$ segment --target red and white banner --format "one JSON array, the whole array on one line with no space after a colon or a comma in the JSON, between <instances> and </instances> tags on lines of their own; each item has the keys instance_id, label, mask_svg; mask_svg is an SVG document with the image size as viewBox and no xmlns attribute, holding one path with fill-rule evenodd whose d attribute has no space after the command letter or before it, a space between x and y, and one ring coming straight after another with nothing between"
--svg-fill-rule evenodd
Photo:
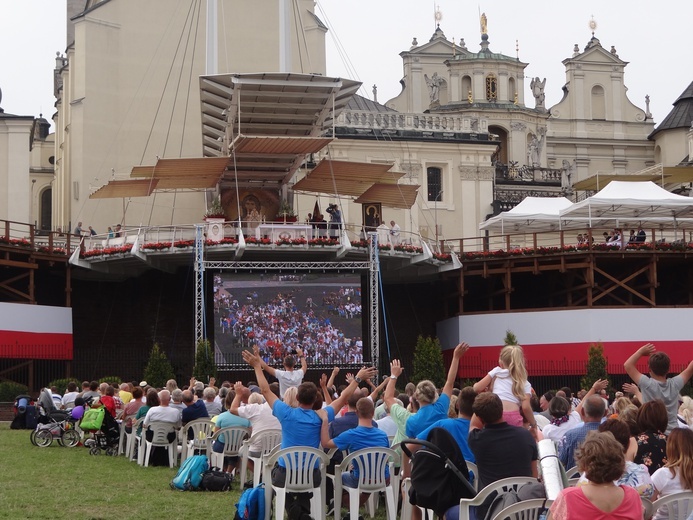
<instances>
[{"instance_id":1,"label":"red and white banner","mask_svg":"<svg viewBox=\"0 0 693 520\"><path fill-rule=\"evenodd\" d=\"M652 343L671 357L671 372L681 371L693 358L693 308L633 308L627 309L589 309L481 314L454 317L438 323L437 332L445 357L449 359L456 344L464 340L473 347L465 356L460 364L459 377L480 377L498 363L498 355L507 331L511 330L524 350L529 375L583 374L590 346L599 343L604 347L604 353L611 373L625 373L623 362L644 343ZM643 373L647 373L647 358L642 358L637 366Z\"/></svg>"},{"instance_id":2,"label":"red and white banner","mask_svg":"<svg viewBox=\"0 0 693 520\"><path fill-rule=\"evenodd\" d=\"M22 304L0 303L0 358L23 359L40 359L69 360L73 359L72 309L68 308Z\"/></svg>"}]
</instances>

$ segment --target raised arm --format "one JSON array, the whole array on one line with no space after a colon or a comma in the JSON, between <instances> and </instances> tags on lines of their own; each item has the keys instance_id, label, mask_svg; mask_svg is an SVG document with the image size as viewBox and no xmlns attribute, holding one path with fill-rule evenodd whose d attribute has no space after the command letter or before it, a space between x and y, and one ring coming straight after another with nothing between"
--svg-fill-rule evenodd
<instances>
[{"instance_id":1,"label":"raised arm","mask_svg":"<svg viewBox=\"0 0 693 520\"><path fill-rule=\"evenodd\" d=\"M638 385L643 374L636 368L636 364L639 359L644 356L649 356L655 352L655 345L648 343L639 348L635 353L628 358L624 364L624 367L627 373L636 384Z\"/></svg>"},{"instance_id":2,"label":"raised arm","mask_svg":"<svg viewBox=\"0 0 693 520\"><path fill-rule=\"evenodd\" d=\"M623 391L628 394L633 394L638 400L641 404L643 402L642 395L639 388L636 384L632 383L624 383L622 386Z\"/></svg>"},{"instance_id":3,"label":"raised arm","mask_svg":"<svg viewBox=\"0 0 693 520\"><path fill-rule=\"evenodd\" d=\"M274 377L276 377L276 372L274 368L266 364L266 363L262 358L260 355L259 351L259 347L256 343L253 347L253 354L257 356L259 358L260 362L261 369L265 371L269 374Z\"/></svg>"},{"instance_id":4,"label":"raised arm","mask_svg":"<svg viewBox=\"0 0 693 520\"><path fill-rule=\"evenodd\" d=\"M235 396L230 408L229 412L234 415L238 415L238 413L242 398L242 393L244 392L245 388L241 381L237 381L234 386Z\"/></svg>"},{"instance_id":5,"label":"raised arm","mask_svg":"<svg viewBox=\"0 0 693 520\"><path fill-rule=\"evenodd\" d=\"M258 384L261 391L270 408L273 408L274 403L278 398L271 390L263 371L260 356L256 353L252 353L249 351L244 350L242 353L243 359L254 369Z\"/></svg>"},{"instance_id":6,"label":"raised arm","mask_svg":"<svg viewBox=\"0 0 693 520\"><path fill-rule=\"evenodd\" d=\"M386 376L378 386L372 386L373 390L369 396L371 400L375 402L376 401L378 396L382 391L388 383L390 378ZM368 379L369 383L371 382L370 378L369 380Z\"/></svg>"},{"instance_id":7,"label":"raised arm","mask_svg":"<svg viewBox=\"0 0 693 520\"><path fill-rule=\"evenodd\" d=\"M580 416L585 402L586 402L588 398L595 394L603 389L607 388L608 384L608 380L600 379L595 382L576 408L575 410Z\"/></svg>"},{"instance_id":8,"label":"raised arm","mask_svg":"<svg viewBox=\"0 0 693 520\"><path fill-rule=\"evenodd\" d=\"M316 412L322 420L320 436L321 440L321 444L323 448L328 449L336 448L336 446L332 440L329 435L328 417L325 410L320 410Z\"/></svg>"},{"instance_id":9,"label":"raised arm","mask_svg":"<svg viewBox=\"0 0 693 520\"><path fill-rule=\"evenodd\" d=\"M298 357L300 358L301 362L301 368L303 371L304 375L304 377L307 372L307 363L304 352L303 352L301 348L297 348L296 351Z\"/></svg>"},{"instance_id":10,"label":"raised arm","mask_svg":"<svg viewBox=\"0 0 693 520\"><path fill-rule=\"evenodd\" d=\"M327 385L327 378L326 374L322 373L320 380L320 385L321 391L323 395L323 399L326 404L329 405L333 400L332 396L329 395L329 393Z\"/></svg>"},{"instance_id":11,"label":"raised arm","mask_svg":"<svg viewBox=\"0 0 693 520\"><path fill-rule=\"evenodd\" d=\"M337 366L336 365L333 369L326 386L327 386L328 390L330 387L331 389L334 384L335 379L340 370L341 369Z\"/></svg>"},{"instance_id":12,"label":"raised arm","mask_svg":"<svg viewBox=\"0 0 693 520\"><path fill-rule=\"evenodd\" d=\"M396 383L397 378L402 374L403 368L402 368L399 360L395 359L390 363L391 369L390 376L387 380L387 385L385 391L384 397L384 401L388 409L394 404L395 397Z\"/></svg>"},{"instance_id":13,"label":"raised arm","mask_svg":"<svg viewBox=\"0 0 693 520\"><path fill-rule=\"evenodd\" d=\"M356 389L360 383L360 382L373 376L376 372L375 368L369 367L363 367L354 378L350 378L348 387L342 392L340 396L329 405L337 412L341 409Z\"/></svg>"},{"instance_id":14,"label":"raised arm","mask_svg":"<svg viewBox=\"0 0 693 520\"><path fill-rule=\"evenodd\" d=\"M693 375L693 361L691 361L687 367L687 368L683 370L680 374L680 376L683 380L684 385L685 384L690 380Z\"/></svg>"},{"instance_id":15,"label":"raised arm","mask_svg":"<svg viewBox=\"0 0 693 520\"><path fill-rule=\"evenodd\" d=\"M446 382L442 392L450 397L452 393L452 391L459 367L459 361L464 354L470 347L467 343L461 342L454 348L453 359L449 369Z\"/></svg>"}]
</instances>

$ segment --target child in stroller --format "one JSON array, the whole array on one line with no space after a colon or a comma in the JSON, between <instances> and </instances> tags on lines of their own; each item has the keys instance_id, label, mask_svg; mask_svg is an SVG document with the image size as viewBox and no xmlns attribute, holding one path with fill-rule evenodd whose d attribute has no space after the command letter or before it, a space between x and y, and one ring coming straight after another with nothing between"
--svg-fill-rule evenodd
<instances>
[{"instance_id":1,"label":"child in stroller","mask_svg":"<svg viewBox=\"0 0 693 520\"><path fill-rule=\"evenodd\" d=\"M83 430L93 433L93 438L85 441L85 446L89 447L89 451L91 455L99 455L103 449L107 455L116 456L118 453L118 448L120 436L120 427L117 421L102 403L90 409L101 413L101 418L100 422L87 424L88 417L86 412L80 424ZM94 429L90 426L96 426Z\"/></svg>"},{"instance_id":2,"label":"child in stroller","mask_svg":"<svg viewBox=\"0 0 693 520\"><path fill-rule=\"evenodd\" d=\"M61 446L73 447L79 444L80 440L80 435L74 428L74 422L71 420L69 412L56 409L50 390L45 387L41 392L38 401L38 423L36 429L31 432L30 439L32 444L42 447L49 447L56 438Z\"/></svg>"}]
</instances>

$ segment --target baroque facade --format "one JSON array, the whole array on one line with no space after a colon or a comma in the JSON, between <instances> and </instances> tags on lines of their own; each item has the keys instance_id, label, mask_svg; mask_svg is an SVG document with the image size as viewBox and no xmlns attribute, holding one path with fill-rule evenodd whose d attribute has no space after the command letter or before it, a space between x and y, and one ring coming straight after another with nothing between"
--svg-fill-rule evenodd
<instances>
[{"instance_id":1,"label":"baroque facade","mask_svg":"<svg viewBox=\"0 0 693 520\"><path fill-rule=\"evenodd\" d=\"M415 42L401 54L404 69L401 94L383 104L356 96L337 120L336 139L318 155L342 160L393 163L393 170L405 173L399 182L420 185L418 198L411 210L383 207L381 221L396 220L404 231L427 238L476 236L482 220L516 204L525 196L570 194L572 184L598 173L633 173L657 163L676 165L690 157L692 88L683 93L671 113L657 130L648 109L637 106L627 98L624 62L614 48L606 50L595 36L565 59L566 77L562 101L551 107L545 106L545 80L525 77L526 62L492 51L492 35L483 33L477 50L461 41L455 45L438 26L428 42ZM154 164L158 157L200 157L202 148L198 76L210 71L205 59L204 13L190 12L163 0L142 3L131 0L91 0L87 2L67 1L68 40L66 54L56 59L56 134L33 140L33 117L23 125L21 143L16 142L19 119L2 118L0 144L9 150L10 162L0 165L0 195L8 201L5 219L36 222L46 229L69 229L81 220L102 232L115 223L155 225L197 222L204 212L205 198L200 192L166 193L128 199L88 199L91 192L115 178L127 178L133 166ZM278 11L245 0L217 13L218 57L211 67L218 72L250 72L279 70L279 21ZM311 0L300 0L295 20L305 37L292 36L289 72L325 74L325 25L318 19ZM344 221L361 225L362 209L351 197L334 194L300 194L274 187L281 198L288 196L302 221L317 201L324 210L329 202L341 201ZM10 192L18 171L29 173L20 189ZM40 142L40 148L54 148L49 154L32 151ZM301 168L288 187L307 173ZM46 218L48 202L50 193L51 219ZM21 209L10 200L22 200Z\"/></svg>"}]
</instances>

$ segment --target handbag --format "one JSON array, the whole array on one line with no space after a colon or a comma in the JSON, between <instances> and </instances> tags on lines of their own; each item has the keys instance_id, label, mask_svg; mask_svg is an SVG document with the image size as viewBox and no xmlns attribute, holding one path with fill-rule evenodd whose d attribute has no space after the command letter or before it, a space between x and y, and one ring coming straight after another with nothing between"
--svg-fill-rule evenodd
<instances>
[{"instance_id":1,"label":"handbag","mask_svg":"<svg viewBox=\"0 0 693 520\"><path fill-rule=\"evenodd\" d=\"M232 475L223 471L219 468L213 467L203 473L200 488L206 491L228 491L231 487L233 480Z\"/></svg>"},{"instance_id":2,"label":"handbag","mask_svg":"<svg viewBox=\"0 0 693 520\"><path fill-rule=\"evenodd\" d=\"M80 423L80 428L83 430L99 430L102 426L105 414L105 407L102 406L98 408L91 408L85 412Z\"/></svg>"}]
</instances>

